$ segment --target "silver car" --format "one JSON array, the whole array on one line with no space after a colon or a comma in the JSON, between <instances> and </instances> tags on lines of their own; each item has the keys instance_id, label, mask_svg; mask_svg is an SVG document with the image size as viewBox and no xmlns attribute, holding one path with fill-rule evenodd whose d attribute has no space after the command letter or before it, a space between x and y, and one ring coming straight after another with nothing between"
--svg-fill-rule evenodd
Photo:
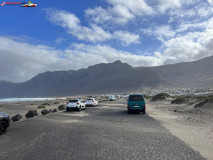
<instances>
[{"instance_id":1,"label":"silver car","mask_svg":"<svg viewBox=\"0 0 213 160\"><path fill-rule=\"evenodd\" d=\"M7 129L10 125L10 119L9 115L3 112L0 112L0 135L1 135L5 133L6 133Z\"/></svg>"}]
</instances>

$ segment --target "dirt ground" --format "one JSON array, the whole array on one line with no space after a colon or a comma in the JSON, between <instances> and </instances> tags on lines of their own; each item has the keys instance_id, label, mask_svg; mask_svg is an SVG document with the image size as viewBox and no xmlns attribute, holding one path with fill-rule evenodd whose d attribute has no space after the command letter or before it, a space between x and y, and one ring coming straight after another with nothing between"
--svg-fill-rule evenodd
<instances>
[{"instance_id":1,"label":"dirt ground","mask_svg":"<svg viewBox=\"0 0 213 160\"><path fill-rule=\"evenodd\" d=\"M201 153L202 155L210 160L213 160L213 104L207 104L200 108L194 108L194 105L180 104L171 104L171 99L165 99L167 100L159 101L155 101L155 102L147 100L147 113L152 117L158 120L174 135L178 137L193 148L195 150Z\"/></svg>"}]
</instances>

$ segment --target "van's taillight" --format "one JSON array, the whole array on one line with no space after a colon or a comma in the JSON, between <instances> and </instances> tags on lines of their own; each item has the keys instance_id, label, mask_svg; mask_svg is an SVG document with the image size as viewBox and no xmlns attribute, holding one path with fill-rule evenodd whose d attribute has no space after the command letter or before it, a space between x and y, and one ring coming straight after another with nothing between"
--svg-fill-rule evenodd
<instances>
[{"instance_id":1,"label":"van's taillight","mask_svg":"<svg viewBox=\"0 0 213 160\"><path fill-rule=\"evenodd\" d=\"M146 105L144 105L144 108L146 108Z\"/></svg>"},{"instance_id":2,"label":"van's taillight","mask_svg":"<svg viewBox=\"0 0 213 160\"><path fill-rule=\"evenodd\" d=\"M93 100L92 102L94 102Z\"/></svg>"},{"instance_id":3,"label":"van's taillight","mask_svg":"<svg viewBox=\"0 0 213 160\"><path fill-rule=\"evenodd\" d=\"M128 106L128 110L130 108L129 104Z\"/></svg>"}]
</instances>

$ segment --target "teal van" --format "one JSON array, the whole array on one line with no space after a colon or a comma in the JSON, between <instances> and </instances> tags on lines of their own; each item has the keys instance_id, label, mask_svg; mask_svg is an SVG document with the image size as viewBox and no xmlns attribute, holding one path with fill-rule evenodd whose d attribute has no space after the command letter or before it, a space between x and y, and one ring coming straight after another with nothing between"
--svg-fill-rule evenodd
<instances>
[{"instance_id":1,"label":"teal van","mask_svg":"<svg viewBox=\"0 0 213 160\"><path fill-rule=\"evenodd\" d=\"M143 95L139 94L131 94L133 95L129 95L128 100L126 101L128 101L127 105L128 113L130 113L132 111L139 111L143 112L144 115L146 113L146 109L145 102Z\"/></svg>"}]
</instances>

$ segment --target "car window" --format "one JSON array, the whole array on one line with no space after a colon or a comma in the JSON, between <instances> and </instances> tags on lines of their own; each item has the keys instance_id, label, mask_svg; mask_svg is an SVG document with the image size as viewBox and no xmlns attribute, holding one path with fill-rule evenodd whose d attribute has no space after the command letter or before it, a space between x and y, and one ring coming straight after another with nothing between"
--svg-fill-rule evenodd
<instances>
[{"instance_id":1,"label":"car window","mask_svg":"<svg viewBox=\"0 0 213 160\"><path fill-rule=\"evenodd\" d=\"M130 96L129 97L129 101L144 101L144 100L143 96L139 95L132 95Z\"/></svg>"},{"instance_id":2,"label":"car window","mask_svg":"<svg viewBox=\"0 0 213 160\"><path fill-rule=\"evenodd\" d=\"M69 102L78 102L78 100L69 100Z\"/></svg>"},{"instance_id":3,"label":"car window","mask_svg":"<svg viewBox=\"0 0 213 160\"><path fill-rule=\"evenodd\" d=\"M92 99L86 99L89 100L94 100Z\"/></svg>"}]
</instances>

